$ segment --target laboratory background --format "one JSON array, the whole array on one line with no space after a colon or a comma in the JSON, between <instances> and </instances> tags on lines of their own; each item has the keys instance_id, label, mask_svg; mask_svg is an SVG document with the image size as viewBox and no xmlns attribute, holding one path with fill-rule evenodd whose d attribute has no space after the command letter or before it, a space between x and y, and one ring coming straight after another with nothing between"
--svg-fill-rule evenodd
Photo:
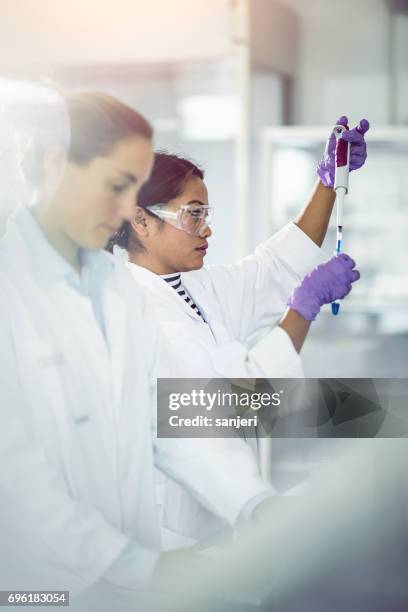
<instances>
[{"instance_id":1,"label":"laboratory background","mask_svg":"<svg viewBox=\"0 0 408 612\"><path fill-rule=\"evenodd\" d=\"M308 198L316 179L316 167L333 126L340 115L347 115L352 128L364 117L371 122L366 137L369 158L361 170L352 173L344 210L343 249L356 260L362 276L334 319L329 305L323 308L301 352L307 377L406 378L408 373L408 261L406 246L408 227L408 184L406 180L408 153L408 0L231 0L127 0L43 1L25 0L2 7L0 75L5 81L48 80L67 90L98 90L114 95L143 113L155 129L155 149L179 153L203 167L210 201L215 213L206 264L234 262L253 251L256 245L294 218ZM334 440L277 441L265 451L263 471L284 489L297 482L333 453ZM0 212L0 234L4 231L7 215L17 204L25 187L9 179L17 173L8 154L1 165L2 201ZM336 221L334 213L323 247L330 258L335 250Z\"/></svg>"},{"instance_id":2,"label":"laboratory background","mask_svg":"<svg viewBox=\"0 0 408 612\"><path fill-rule=\"evenodd\" d=\"M0 32L0 83L10 101L19 82L47 80L66 90L99 90L117 97L142 113L154 125L156 149L179 153L203 167L214 213L213 232L205 264L234 262L252 252L257 245L293 218L307 201L316 179L316 167L335 121L346 114L351 128L367 117L371 126L366 135L368 157L363 169L352 173L344 209L343 250L355 259L362 278L342 304L339 316L333 317L330 306L324 307L301 352L307 377L366 378L406 378L408 374L408 180L408 0L193 0L40 0L18 0L1 7ZM282 492L302 481L333 452L336 440L287 440L268 445L263 456L263 471ZM7 218L25 192L17 171L18 159L11 158L7 149L0 143L0 236L4 231ZM335 248L336 221L334 214L323 247L330 258ZM375 477L371 494L376 495Z\"/></svg>"},{"instance_id":3,"label":"laboratory background","mask_svg":"<svg viewBox=\"0 0 408 612\"><path fill-rule=\"evenodd\" d=\"M59 2L26 0L2 7L0 75L4 78L47 78L64 88L102 90L120 98L143 113L154 125L156 148L185 154L205 169L211 204L215 209L214 230L206 263L223 263L237 260L293 217L306 200L315 180L315 168L331 127L339 116L346 113L352 126L366 116L372 125L367 137L369 158L363 169L350 177L350 188L345 210L343 248L356 259L362 277L334 323L328 306L314 325L303 352L307 376L400 377L407 376L408 320L408 281L406 244L408 185L406 179L408 147L408 2L401 0L278 0L194 0L109 1ZM8 210L14 206L19 189L8 189L2 204L0 222L2 231ZM335 248L334 218L324 245L329 258Z\"/></svg>"}]
</instances>

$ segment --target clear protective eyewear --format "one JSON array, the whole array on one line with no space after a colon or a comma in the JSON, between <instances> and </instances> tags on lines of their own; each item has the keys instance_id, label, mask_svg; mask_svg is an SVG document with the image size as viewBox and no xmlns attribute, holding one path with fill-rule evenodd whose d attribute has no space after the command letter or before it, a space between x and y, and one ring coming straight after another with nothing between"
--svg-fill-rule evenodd
<instances>
[{"instance_id":1,"label":"clear protective eyewear","mask_svg":"<svg viewBox=\"0 0 408 612\"><path fill-rule=\"evenodd\" d=\"M175 211L168 210L167 204L158 204L147 207L149 211L170 224L174 227L192 235L196 235L201 236L205 229L210 228L213 215L213 209L209 206L200 204L191 203L182 205Z\"/></svg>"}]
</instances>

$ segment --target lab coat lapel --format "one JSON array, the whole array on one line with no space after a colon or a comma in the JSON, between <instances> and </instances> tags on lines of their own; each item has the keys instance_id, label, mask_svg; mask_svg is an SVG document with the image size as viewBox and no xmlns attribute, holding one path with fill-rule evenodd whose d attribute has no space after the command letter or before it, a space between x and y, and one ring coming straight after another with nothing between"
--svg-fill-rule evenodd
<instances>
[{"instance_id":1,"label":"lab coat lapel","mask_svg":"<svg viewBox=\"0 0 408 612\"><path fill-rule=\"evenodd\" d=\"M220 345L231 342L231 338L224 325L220 322L220 318L214 310L214 306L211 302L210 296L205 292L200 284L189 274L182 275L183 283L192 297L205 318L215 340L216 344Z\"/></svg>"},{"instance_id":2,"label":"lab coat lapel","mask_svg":"<svg viewBox=\"0 0 408 612\"><path fill-rule=\"evenodd\" d=\"M206 295L201 291L199 291L197 286L193 283L192 283L190 278L184 274L181 275L182 282L184 286L203 315L207 323L211 320L212 316L210 303ZM187 303L186 305L190 311L191 309L194 315L201 319Z\"/></svg>"},{"instance_id":3,"label":"lab coat lapel","mask_svg":"<svg viewBox=\"0 0 408 612\"><path fill-rule=\"evenodd\" d=\"M163 298L174 307L175 312L179 314L180 310L190 318L200 325L200 331L206 331L206 335L214 340L218 344L229 343L231 339L226 329L214 312L209 297L202 289L199 283L188 274L181 276L183 284L202 313L206 321L204 325L202 318L178 295L176 291L165 282L161 277L142 267L129 262L125 265L127 265L136 281L144 286L151 294L155 296L159 303L163 303Z\"/></svg>"},{"instance_id":4,"label":"lab coat lapel","mask_svg":"<svg viewBox=\"0 0 408 612\"><path fill-rule=\"evenodd\" d=\"M158 275L142 267L132 263L128 263L127 265L137 282L140 283L148 289L151 293L156 295L159 299L165 296L166 300L175 308L178 313L181 309L190 317L202 323L203 322L201 318L177 293L165 280Z\"/></svg>"}]
</instances>

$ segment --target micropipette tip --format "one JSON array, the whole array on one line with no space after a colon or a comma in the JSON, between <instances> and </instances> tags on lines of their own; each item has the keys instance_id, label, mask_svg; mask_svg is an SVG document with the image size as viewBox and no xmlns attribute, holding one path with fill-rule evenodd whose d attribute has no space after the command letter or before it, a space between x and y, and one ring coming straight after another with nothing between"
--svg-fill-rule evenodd
<instances>
[{"instance_id":1,"label":"micropipette tip","mask_svg":"<svg viewBox=\"0 0 408 612\"><path fill-rule=\"evenodd\" d=\"M331 305L332 313L333 315L337 315L339 313L340 305L339 303L335 302L334 301Z\"/></svg>"}]
</instances>

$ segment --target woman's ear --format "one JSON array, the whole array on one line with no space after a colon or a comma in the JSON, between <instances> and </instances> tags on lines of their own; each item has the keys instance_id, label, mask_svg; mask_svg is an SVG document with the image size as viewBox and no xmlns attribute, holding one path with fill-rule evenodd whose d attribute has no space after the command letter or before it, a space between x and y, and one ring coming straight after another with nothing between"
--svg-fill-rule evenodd
<instances>
[{"instance_id":1,"label":"woman's ear","mask_svg":"<svg viewBox=\"0 0 408 612\"><path fill-rule=\"evenodd\" d=\"M145 210L142 207L136 206L134 216L130 223L133 230L138 236L142 236L144 237L148 235L148 226L146 217L147 217Z\"/></svg>"}]
</instances>

